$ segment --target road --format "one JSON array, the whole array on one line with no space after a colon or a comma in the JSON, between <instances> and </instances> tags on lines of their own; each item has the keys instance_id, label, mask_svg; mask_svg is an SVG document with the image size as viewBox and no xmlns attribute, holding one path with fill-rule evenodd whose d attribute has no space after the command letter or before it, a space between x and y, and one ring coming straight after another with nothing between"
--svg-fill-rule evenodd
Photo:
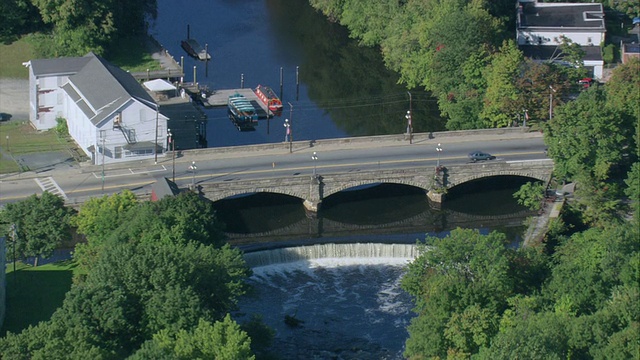
<instances>
[{"instance_id":1,"label":"road","mask_svg":"<svg viewBox=\"0 0 640 360\"><path fill-rule=\"evenodd\" d=\"M310 147L290 153L284 145L282 149L260 152L242 153L242 146L234 153L201 155L196 151L185 151L183 155L175 160L175 182L182 188L194 182L199 184L209 182L231 181L241 179L274 178L304 175L312 175L314 171L321 175L359 171L372 171L376 169L391 169L411 167L435 167L439 161L441 165L468 163L468 152L480 150L496 155L497 159L489 161L513 161L546 159L545 148L541 134L526 133L519 136L468 136L409 143L391 142L387 143L375 142L340 145ZM114 193L127 188L140 195L149 194L156 179L162 177L173 178L173 160L170 155L158 158L159 162L136 162L106 166L103 178L101 166L88 166L42 172L6 175L0 178L0 205L21 200L33 194L40 194L46 189L67 198L67 203L80 203L90 197ZM435 151L439 140L441 152ZM311 159L315 150L317 159ZM196 170L191 170L194 161Z\"/></svg>"}]
</instances>

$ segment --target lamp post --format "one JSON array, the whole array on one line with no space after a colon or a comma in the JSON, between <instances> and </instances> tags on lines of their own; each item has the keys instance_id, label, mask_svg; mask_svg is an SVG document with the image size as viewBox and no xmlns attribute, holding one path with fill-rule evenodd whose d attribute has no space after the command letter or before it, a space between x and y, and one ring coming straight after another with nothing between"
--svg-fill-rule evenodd
<instances>
[{"instance_id":1,"label":"lamp post","mask_svg":"<svg viewBox=\"0 0 640 360\"><path fill-rule=\"evenodd\" d=\"M195 161L192 161L192 163L189 167L189 168L192 172L192 188L195 189L195 176L197 168Z\"/></svg>"},{"instance_id":2,"label":"lamp post","mask_svg":"<svg viewBox=\"0 0 640 360\"><path fill-rule=\"evenodd\" d=\"M318 159L317 152L314 151L311 157L312 160L314 165L313 173L313 177L315 178L317 177L316 172L316 162Z\"/></svg>"},{"instance_id":3,"label":"lamp post","mask_svg":"<svg viewBox=\"0 0 640 360\"><path fill-rule=\"evenodd\" d=\"M443 150L440 143L438 143L436 148L437 156L437 168L441 167L440 166L440 154Z\"/></svg>"},{"instance_id":4,"label":"lamp post","mask_svg":"<svg viewBox=\"0 0 640 360\"><path fill-rule=\"evenodd\" d=\"M407 121L407 132L409 137L409 141L411 145L412 143L412 96L411 92L408 91L409 99L409 110L408 110L406 115Z\"/></svg>"},{"instance_id":5,"label":"lamp post","mask_svg":"<svg viewBox=\"0 0 640 360\"><path fill-rule=\"evenodd\" d=\"M405 116L407 120L407 132L409 139L409 143L412 144L412 117L411 110L409 110Z\"/></svg>"},{"instance_id":6,"label":"lamp post","mask_svg":"<svg viewBox=\"0 0 640 360\"><path fill-rule=\"evenodd\" d=\"M289 143L289 148L291 154L292 152L292 141L291 130L292 132L291 124L289 121L289 119L285 119L284 125L285 129L285 142L288 141Z\"/></svg>"},{"instance_id":7,"label":"lamp post","mask_svg":"<svg viewBox=\"0 0 640 360\"><path fill-rule=\"evenodd\" d=\"M170 129L167 129L168 137L169 144L167 148L172 147L172 181L175 182L175 141L172 136Z\"/></svg>"}]
</instances>

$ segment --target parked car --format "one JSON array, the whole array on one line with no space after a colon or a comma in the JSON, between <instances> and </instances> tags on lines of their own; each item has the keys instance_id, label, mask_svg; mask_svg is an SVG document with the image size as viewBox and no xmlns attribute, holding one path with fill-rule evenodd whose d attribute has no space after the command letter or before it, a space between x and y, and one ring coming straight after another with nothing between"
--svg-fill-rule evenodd
<instances>
[{"instance_id":1,"label":"parked car","mask_svg":"<svg viewBox=\"0 0 640 360\"><path fill-rule=\"evenodd\" d=\"M4 122L5 121L9 121L11 119L12 115L7 113L0 113L0 121Z\"/></svg>"},{"instance_id":2,"label":"parked car","mask_svg":"<svg viewBox=\"0 0 640 360\"><path fill-rule=\"evenodd\" d=\"M496 158L496 157L488 153L480 151L474 151L468 154L468 156L471 161L472 162L488 160L492 160Z\"/></svg>"}]
</instances>

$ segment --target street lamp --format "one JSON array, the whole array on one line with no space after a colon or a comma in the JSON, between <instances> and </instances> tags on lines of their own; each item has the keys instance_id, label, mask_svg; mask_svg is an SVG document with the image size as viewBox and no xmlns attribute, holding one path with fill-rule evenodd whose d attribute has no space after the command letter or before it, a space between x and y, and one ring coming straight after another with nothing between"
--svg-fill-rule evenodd
<instances>
[{"instance_id":1,"label":"street lamp","mask_svg":"<svg viewBox=\"0 0 640 360\"><path fill-rule=\"evenodd\" d=\"M440 154L443 150L440 143L438 143L436 148L437 154L437 168L441 167L440 166Z\"/></svg>"},{"instance_id":2,"label":"street lamp","mask_svg":"<svg viewBox=\"0 0 640 360\"><path fill-rule=\"evenodd\" d=\"M317 177L316 172L316 162L318 159L317 152L314 151L311 157L312 160L314 165L313 174L314 178L316 178Z\"/></svg>"},{"instance_id":3,"label":"street lamp","mask_svg":"<svg viewBox=\"0 0 640 360\"><path fill-rule=\"evenodd\" d=\"M169 144L167 148L172 147L172 180L175 184L175 139L173 139L170 129L167 129L168 137Z\"/></svg>"},{"instance_id":4,"label":"street lamp","mask_svg":"<svg viewBox=\"0 0 640 360\"><path fill-rule=\"evenodd\" d=\"M408 110L405 116L407 120L407 132L409 139L410 145L412 142L412 117L411 110Z\"/></svg>"},{"instance_id":5,"label":"street lamp","mask_svg":"<svg viewBox=\"0 0 640 360\"><path fill-rule=\"evenodd\" d=\"M192 186L194 190L195 188L195 176L197 168L195 161L192 161L192 163L189 167L189 168L192 172Z\"/></svg>"},{"instance_id":6,"label":"street lamp","mask_svg":"<svg viewBox=\"0 0 640 360\"><path fill-rule=\"evenodd\" d=\"M285 142L288 141L289 143L289 148L291 154L292 152L292 129L291 124L289 121L289 119L285 119L284 123L285 131Z\"/></svg>"}]
</instances>

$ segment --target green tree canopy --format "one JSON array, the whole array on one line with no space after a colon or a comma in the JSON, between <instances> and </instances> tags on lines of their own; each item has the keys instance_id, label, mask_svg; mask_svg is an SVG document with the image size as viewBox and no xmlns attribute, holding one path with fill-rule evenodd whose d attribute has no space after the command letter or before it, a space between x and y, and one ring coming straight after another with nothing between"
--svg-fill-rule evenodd
<instances>
[{"instance_id":1,"label":"green tree canopy","mask_svg":"<svg viewBox=\"0 0 640 360\"><path fill-rule=\"evenodd\" d=\"M218 247L225 244L224 226L217 218L211 202L201 199L197 194L190 192L184 192L175 197L169 197L156 202L146 202L138 203L130 192L123 193L92 200L83 207L74 222L79 228L79 232L87 236L87 243L78 246L74 257L81 265L90 268L96 257L104 248L127 242L155 242L180 243L195 242L205 244L211 244Z\"/></svg>"},{"instance_id":2,"label":"green tree canopy","mask_svg":"<svg viewBox=\"0 0 640 360\"><path fill-rule=\"evenodd\" d=\"M29 257L36 257L35 265L37 265L37 256L48 257L64 242L71 240L70 219L73 213L73 209L65 207L63 198L45 191L41 196L33 195L22 201L8 204L0 214L3 223L15 225L15 254L17 259L23 259ZM13 250L9 256L13 256Z\"/></svg>"},{"instance_id":3,"label":"green tree canopy","mask_svg":"<svg viewBox=\"0 0 640 360\"><path fill-rule=\"evenodd\" d=\"M81 358L87 354L94 354L91 358L104 359L121 359L133 353L156 333L165 330L172 334L182 330L191 331L202 319L213 322L221 319L234 308L238 297L246 291L244 280L250 273L239 251L226 246L220 248L196 243L135 242L116 245L100 253L94 265L83 279L78 279L66 296L62 306L53 315L50 321L36 328L0 341L0 350L7 353L24 352L26 358L39 358L44 355L61 354L82 354ZM55 358L67 358L63 355Z\"/></svg>"},{"instance_id":4,"label":"green tree canopy","mask_svg":"<svg viewBox=\"0 0 640 360\"><path fill-rule=\"evenodd\" d=\"M444 238L428 237L419 257L408 266L408 271L402 281L402 287L414 297L418 314L409 327L410 337L407 341L405 356L444 357L450 351L461 354L477 351L478 347L484 345L497 329L497 317L506 305L505 300L511 295L514 288L514 280L509 277L510 268L508 251L505 246L505 235L494 232L485 236L474 230L456 229Z\"/></svg>"},{"instance_id":5,"label":"green tree canopy","mask_svg":"<svg viewBox=\"0 0 640 360\"><path fill-rule=\"evenodd\" d=\"M162 358L180 360L205 359L228 360L255 360L250 348L251 340L245 332L227 314L223 319L212 324L202 319L192 331L181 330L173 335L165 329L154 335L152 340L146 342L129 360L158 359Z\"/></svg>"},{"instance_id":6,"label":"green tree canopy","mask_svg":"<svg viewBox=\"0 0 640 360\"><path fill-rule=\"evenodd\" d=\"M584 217L594 224L608 217L615 216L620 206L619 198L621 190L614 178L624 174L619 174L619 169L629 165L629 160L635 157L636 144L633 137L635 130L624 113L617 109L607 105L605 89L593 87L582 93L576 100L557 108L553 120L548 122L545 128L545 142L548 147L549 156L553 158L555 163L555 173L559 178L576 181L578 198L584 207Z\"/></svg>"}]
</instances>

